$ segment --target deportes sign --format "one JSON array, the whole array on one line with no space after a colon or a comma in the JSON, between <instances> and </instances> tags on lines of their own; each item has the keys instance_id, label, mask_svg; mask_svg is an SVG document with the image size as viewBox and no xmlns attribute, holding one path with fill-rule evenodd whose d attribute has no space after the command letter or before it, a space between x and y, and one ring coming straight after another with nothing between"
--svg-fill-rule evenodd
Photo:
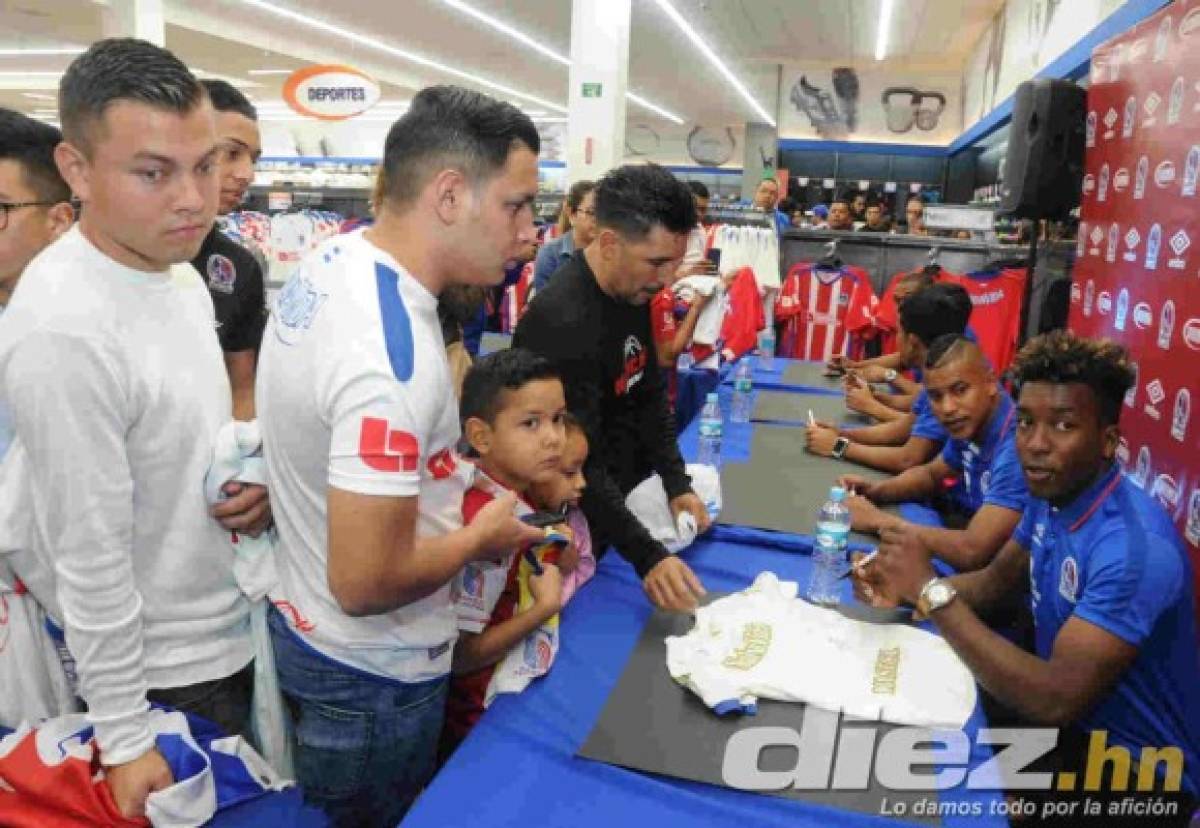
<instances>
[{"instance_id":1,"label":"deportes sign","mask_svg":"<svg viewBox=\"0 0 1200 828\"><path fill-rule=\"evenodd\" d=\"M380 101L381 91L377 82L359 70L343 65L315 65L296 71L286 81L283 90L283 98L292 109L300 114L317 119L334 121L349 119L365 112Z\"/></svg>"}]
</instances>

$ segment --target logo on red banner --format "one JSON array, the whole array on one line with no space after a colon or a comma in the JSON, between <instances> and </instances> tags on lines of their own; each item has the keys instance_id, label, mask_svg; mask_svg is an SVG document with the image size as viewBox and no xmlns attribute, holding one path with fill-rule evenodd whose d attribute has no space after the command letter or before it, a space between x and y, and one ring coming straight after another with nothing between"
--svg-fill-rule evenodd
<instances>
[{"instance_id":1,"label":"logo on red banner","mask_svg":"<svg viewBox=\"0 0 1200 828\"><path fill-rule=\"evenodd\" d=\"M1084 178L1082 184L1082 191L1085 196L1089 196L1095 189L1096 183L1095 176L1088 174Z\"/></svg>"},{"instance_id":2,"label":"logo on red banner","mask_svg":"<svg viewBox=\"0 0 1200 828\"><path fill-rule=\"evenodd\" d=\"M1162 233L1161 226L1156 223L1152 227L1148 238L1146 256L1144 265L1147 270L1155 270L1157 267L1161 244L1161 237Z\"/></svg>"},{"instance_id":3,"label":"logo on red banner","mask_svg":"<svg viewBox=\"0 0 1200 828\"><path fill-rule=\"evenodd\" d=\"M1120 437L1116 453L1116 458L1123 468L1127 467L1131 458L1129 444L1125 437Z\"/></svg>"},{"instance_id":4,"label":"logo on red banner","mask_svg":"<svg viewBox=\"0 0 1200 828\"><path fill-rule=\"evenodd\" d=\"M1098 182L1098 186L1097 201L1104 202L1107 196L1110 179L1110 169L1107 163L1102 166Z\"/></svg>"},{"instance_id":5,"label":"logo on red banner","mask_svg":"<svg viewBox=\"0 0 1200 828\"><path fill-rule=\"evenodd\" d=\"M1200 318L1190 318L1184 325L1182 329L1182 337L1184 342L1190 349L1200 351Z\"/></svg>"},{"instance_id":6,"label":"logo on red banner","mask_svg":"<svg viewBox=\"0 0 1200 828\"><path fill-rule=\"evenodd\" d=\"M1137 458L1135 470L1132 477L1133 482L1144 489L1151 475L1151 453L1148 445L1143 445L1139 451Z\"/></svg>"},{"instance_id":7,"label":"logo on red banner","mask_svg":"<svg viewBox=\"0 0 1200 828\"><path fill-rule=\"evenodd\" d=\"M1176 172L1175 165L1170 160L1165 160L1156 167L1154 177L1156 185L1160 188L1164 188L1168 187L1174 183L1176 179Z\"/></svg>"},{"instance_id":8,"label":"logo on red banner","mask_svg":"<svg viewBox=\"0 0 1200 828\"><path fill-rule=\"evenodd\" d=\"M1106 129L1103 135L1105 140L1109 140L1113 138L1115 134L1114 129L1119 117L1115 109L1110 107L1105 114L1103 122Z\"/></svg>"},{"instance_id":9,"label":"logo on red banner","mask_svg":"<svg viewBox=\"0 0 1200 828\"><path fill-rule=\"evenodd\" d=\"M1156 497L1168 512L1173 515L1178 505L1179 497L1179 488L1174 478L1166 474L1160 474L1156 479L1151 491L1152 496Z\"/></svg>"},{"instance_id":10,"label":"logo on red banner","mask_svg":"<svg viewBox=\"0 0 1200 828\"><path fill-rule=\"evenodd\" d=\"M1193 145L1188 153L1185 164L1185 168L1182 185L1181 195L1187 197L1194 196L1196 192L1198 175L1200 175L1200 145Z\"/></svg>"},{"instance_id":11,"label":"logo on red banner","mask_svg":"<svg viewBox=\"0 0 1200 828\"><path fill-rule=\"evenodd\" d=\"M1122 120L1122 139L1127 139L1132 136L1135 124L1137 113L1137 102L1135 96L1131 96L1127 99Z\"/></svg>"},{"instance_id":12,"label":"logo on red banner","mask_svg":"<svg viewBox=\"0 0 1200 828\"><path fill-rule=\"evenodd\" d=\"M1169 245L1176 256L1168 261L1168 267L1174 269L1184 269L1186 266L1186 260L1182 257L1190 246L1190 238L1186 230L1180 229L1170 238Z\"/></svg>"},{"instance_id":13,"label":"logo on red banner","mask_svg":"<svg viewBox=\"0 0 1200 828\"><path fill-rule=\"evenodd\" d=\"M1170 350L1170 340L1174 329L1175 319L1175 305L1173 300L1167 300L1164 304L1160 316L1159 332L1157 341L1158 347L1164 350Z\"/></svg>"},{"instance_id":14,"label":"logo on red banner","mask_svg":"<svg viewBox=\"0 0 1200 828\"><path fill-rule=\"evenodd\" d=\"M1086 131L1085 135L1087 148L1091 148L1095 146L1095 140L1097 125L1097 116L1095 111L1091 111L1087 114L1086 125Z\"/></svg>"},{"instance_id":15,"label":"logo on red banner","mask_svg":"<svg viewBox=\"0 0 1200 828\"><path fill-rule=\"evenodd\" d=\"M1104 231L1098 224L1092 228L1090 235L1092 246L1088 253L1094 256L1100 255L1100 250L1099 245L1105 237Z\"/></svg>"},{"instance_id":16,"label":"logo on red banner","mask_svg":"<svg viewBox=\"0 0 1200 828\"><path fill-rule=\"evenodd\" d=\"M1168 15L1161 22L1155 42L1154 55L1154 62L1161 62L1165 57L1168 49L1173 23L1172 17Z\"/></svg>"},{"instance_id":17,"label":"logo on red banner","mask_svg":"<svg viewBox=\"0 0 1200 828\"><path fill-rule=\"evenodd\" d=\"M1070 300L1072 304L1077 304L1081 301L1082 295L1082 289L1078 283L1072 283L1070 291Z\"/></svg>"},{"instance_id":18,"label":"logo on red banner","mask_svg":"<svg viewBox=\"0 0 1200 828\"><path fill-rule=\"evenodd\" d=\"M1134 323L1137 329L1142 330L1148 329L1153 323L1153 312L1151 306L1145 302L1140 302L1134 307L1133 316Z\"/></svg>"},{"instance_id":19,"label":"logo on red banner","mask_svg":"<svg viewBox=\"0 0 1200 828\"><path fill-rule=\"evenodd\" d=\"M419 447L416 438L411 434L402 430L391 429L387 420L381 418L363 417L360 428L359 457L368 467L377 471L390 473L405 472L416 472L419 460Z\"/></svg>"},{"instance_id":20,"label":"logo on red banner","mask_svg":"<svg viewBox=\"0 0 1200 828\"><path fill-rule=\"evenodd\" d=\"M1181 388L1176 396L1173 410L1171 436L1179 442L1183 442L1186 437L1186 433L1190 417L1190 391L1185 388Z\"/></svg>"},{"instance_id":21,"label":"logo on red banner","mask_svg":"<svg viewBox=\"0 0 1200 828\"><path fill-rule=\"evenodd\" d=\"M1131 227L1124 238L1127 249L1123 255L1123 260L1133 262L1138 259L1137 248L1140 243L1141 238L1136 228Z\"/></svg>"},{"instance_id":22,"label":"logo on red banner","mask_svg":"<svg viewBox=\"0 0 1200 828\"><path fill-rule=\"evenodd\" d=\"M1107 316L1112 310L1112 299L1111 295L1108 291L1104 291L1099 294L1097 301L1097 309L1100 315Z\"/></svg>"},{"instance_id":23,"label":"logo on red banner","mask_svg":"<svg viewBox=\"0 0 1200 828\"><path fill-rule=\"evenodd\" d=\"M1083 314L1086 318L1091 316L1094 302L1095 292L1095 284L1093 280L1089 279L1086 284L1084 293Z\"/></svg>"},{"instance_id":24,"label":"logo on red banner","mask_svg":"<svg viewBox=\"0 0 1200 828\"><path fill-rule=\"evenodd\" d=\"M1184 78L1180 75L1173 83L1170 95L1168 111L1168 125L1175 125L1179 120L1182 109L1184 90Z\"/></svg>"},{"instance_id":25,"label":"logo on red banner","mask_svg":"<svg viewBox=\"0 0 1200 828\"><path fill-rule=\"evenodd\" d=\"M1165 398L1166 394L1160 380L1156 379L1146 385L1146 389L1148 400L1143 410L1148 416L1157 421L1162 417L1157 407Z\"/></svg>"},{"instance_id":26,"label":"logo on red banner","mask_svg":"<svg viewBox=\"0 0 1200 828\"><path fill-rule=\"evenodd\" d=\"M1114 325L1117 330L1121 331L1125 330L1128 315L1130 298L1128 289L1123 288L1118 295Z\"/></svg>"},{"instance_id":27,"label":"logo on red banner","mask_svg":"<svg viewBox=\"0 0 1200 828\"><path fill-rule=\"evenodd\" d=\"M1140 62L1146 56L1149 51L1149 44L1148 39L1143 37L1133 42L1130 46L1128 52L1128 62L1131 64Z\"/></svg>"},{"instance_id":28,"label":"logo on red banner","mask_svg":"<svg viewBox=\"0 0 1200 828\"><path fill-rule=\"evenodd\" d=\"M1124 192L1128 187L1130 180L1130 176L1127 168L1122 167L1114 174L1112 184L1113 190L1119 194Z\"/></svg>"},{"instance_id":29,"label":"logo on red banner","mask_svg":"<svg viewBox=\"0 0 1200 828\"><path fill-rule=\"evenodd\" d=\"M1139 159L1135 174L1135 183L1133 197L1136 201L1143 198L1145 193L1149 162L1148 157L1144 155Z\"/></svg>"},{"instance_id":30,"label":"logo on red banner","mask_svg":"<svg viewBox=\"0 0 1200 828\"><path fill-rule=\"evenodd\" d=\"M1111 263L1115 261L1117 249L1119 241L1119 229L1118 225L1115 221L1110 227L1108 234L1108 239L1105 257L1106 261Z\"/></svg>"},{"instance_id":31,"label":"logo on red banner","mask_svg":"<svg viewBox=\"0 0 1200 828\"><path fill-rule=\"evenodd\" d=\"M1143 103L1143 109L1146 116L1143 122L1143 128L1147 128L1155 125L1156 121L1156 113L1161 103L1162 99L1157 93L1152 91Z\"/></svg>"},{"instance_id":32,"label":"logo on red banner","mask_svg":"<svg viewBox=\"0 0 1200 828\"><path fill-rule=\"evenodd\" d=\"M1191 36L1200 30L1200 7L1193 7L1184 17L1180 23L1178 33L1181 38Z\"/></svg>"},{"instance_id":33,"label":"logo on red banner","mask_svg":"<svg viewBox=\"0 0 1200 828\"><path fill-rule=\"evenodd\" d=\"M1139 381L1139 367L1137 362L1131 362L1130 367L1133 373L1133 382L1127 390L1124 400L1125 405L1132 408L1136 407L1136 398Z\"/></svg>"}]
</instances>

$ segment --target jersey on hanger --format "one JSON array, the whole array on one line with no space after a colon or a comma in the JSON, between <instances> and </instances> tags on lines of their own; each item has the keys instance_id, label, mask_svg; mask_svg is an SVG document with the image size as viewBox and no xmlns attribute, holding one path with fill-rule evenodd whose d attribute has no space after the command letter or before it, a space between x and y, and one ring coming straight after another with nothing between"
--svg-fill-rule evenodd
<instances>
[{"instance_id":1,"label":"jersey on hanger","mask_svg":"<svg viewBox=\"0 0 1200 828\"><path fill-rule=\"evenodd\" d=\"M991 362L997 374L1001 375L1007 370L1016 354L1027 270L1023 268L1007 268L1002 270L970 273L964 275L945 273L937 280L961 285L971 297L973 308L969 325L976 332L981 349Z\"/></svg>"},{"instance_id":2,"label":"jersey on hanger","mask_svg":"<svg viewBox=\"0 0 1200 828\"><path fill-rule=\"evenodd\" d=\"M696 609L696 624L687 635L666 638L668 669L674 679L697 694L715 713L755 712L758 697L803 702L850 715L907 725L960 728L976 706L976 686L972 675L944 639L914 627L896 624L872 624L856 620L797 598L797 583L779 581L773 573L763 571L749 588Z\"/></svg>"},{"instance_id":3,"label":"jersey on hanger","mask_svg":"<svg viewBox=\"0 0 1200 828\"><path fill-rule=\"evenodd\" d=\"M835 355L861 357L864 342L873 334L874 316L878 302L865 271L851 266L825 270L813 264L801 263L791 267L775 305L775 319L782 327L778 345L778 354L783 357L812 361L827 361Z\"/></svg>"}]
</instances>

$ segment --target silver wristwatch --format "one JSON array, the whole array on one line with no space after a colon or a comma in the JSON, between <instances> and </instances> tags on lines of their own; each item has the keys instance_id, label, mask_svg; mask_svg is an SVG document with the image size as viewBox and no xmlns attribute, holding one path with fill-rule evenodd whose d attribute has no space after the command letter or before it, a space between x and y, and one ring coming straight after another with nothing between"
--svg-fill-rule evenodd
<instances>
[{"instance_id":1,"label":"silver wristwatch","mask_svg":"<svg viewBox=\"0 0 1200 828\"><path fill-rule=\"evenodd\" d=\"M898 375L897 371L894 369L887 369L884 375L885 381L888 383L892 383L897 379Z\"/></svg>"},{"instance_id":2,"label":"silver wristwatch","mask_svg":"<svg viewBox=\"0 0 1200 828\"><path fill-rule=\"evenodd\" d=\"M929 580L921 590L917 604L918 611L926 617L948 605L957 597L957 591L947 579L936 577Z\"/></svg>"}]
</instances>

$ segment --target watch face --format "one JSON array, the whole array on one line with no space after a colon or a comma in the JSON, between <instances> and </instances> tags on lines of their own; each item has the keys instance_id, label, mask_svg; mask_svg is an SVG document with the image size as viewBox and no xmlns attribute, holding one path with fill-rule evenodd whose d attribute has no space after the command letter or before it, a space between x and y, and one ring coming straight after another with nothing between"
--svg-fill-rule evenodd
<instances>
[{"instance_id":1,"label":"watch face","mask_svg":"<svg viewBox=\"0 0 1200 828\"><path fill-rule=\"evenodd\" d=\"M952 593L950 586L944 583L939 582L930 587L928 595L931 605L936 607L941 606L950 600Z\"/></svg>"}]
</instances>

